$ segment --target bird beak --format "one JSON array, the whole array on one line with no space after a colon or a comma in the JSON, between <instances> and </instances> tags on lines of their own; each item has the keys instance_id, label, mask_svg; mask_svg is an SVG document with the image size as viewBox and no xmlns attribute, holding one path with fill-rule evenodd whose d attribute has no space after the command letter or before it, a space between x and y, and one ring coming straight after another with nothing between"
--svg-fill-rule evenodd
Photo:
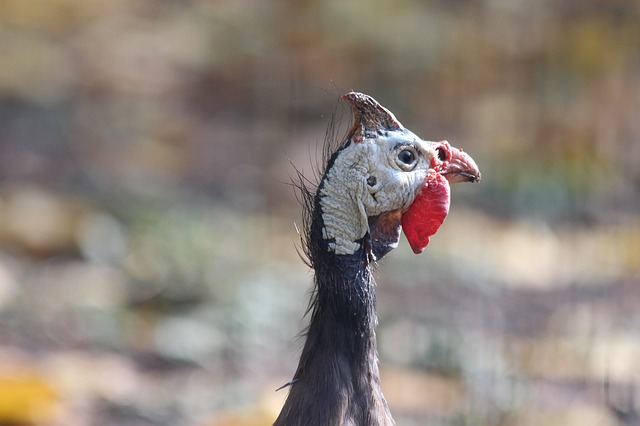
<instances>
[{"instance_id":1,"label":"bird beak","mask_svg":"<svg viewBox=\"0 0 640 426\"><path fill-rule=\"evenodd\" d=\"M450 151L451 157L443 166L440 172L448 181L449 183L470 182L478 182L481 178L481 174L478 167L473 159L461 149L450 147Z\"/></svg>"}]
</instances>

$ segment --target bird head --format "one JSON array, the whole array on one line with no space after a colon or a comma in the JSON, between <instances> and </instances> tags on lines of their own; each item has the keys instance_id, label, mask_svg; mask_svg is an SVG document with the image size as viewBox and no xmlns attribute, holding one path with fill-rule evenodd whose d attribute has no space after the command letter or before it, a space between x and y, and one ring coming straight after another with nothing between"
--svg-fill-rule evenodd
<instances>
[{"instance_id":1,"label":"bird head","mask_svg":"<svg viewBox=\"0 0 640 426\"><path fill-rule=\"evenodd\" d=\"M446 141L435 142L423 140L404 127L389 110L383 107L371 97L361 93L351 92L342 96L352 107L354 121L345 142L331 158L319 187L318 192L324 227L322 231L324 239L328 240L328 248L338 254L352 254L364 244L370 244L372 253L377 260L397 246L402 228L415 254L422 252L447 215L450 201L449 183L480 181L480 172L472 158L460 149L453 147Z\"/></svg>"}]
</instances>

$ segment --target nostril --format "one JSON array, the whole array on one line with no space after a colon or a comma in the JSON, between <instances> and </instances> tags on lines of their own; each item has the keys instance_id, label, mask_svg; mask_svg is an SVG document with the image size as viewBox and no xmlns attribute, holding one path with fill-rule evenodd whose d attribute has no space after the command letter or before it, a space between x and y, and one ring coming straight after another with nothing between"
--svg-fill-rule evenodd
<instances>
[{"instance_id":1,"label":"nostril","mask_svg":"<svg viewBox=\"0 0 640 426\"><path fill-rule=\"evenodd\" d=\"M439 147L436 149L437 153L438 159L443 162L447 160L447 154L444 148L443 147Z\"/></svg>"}]
</instances>

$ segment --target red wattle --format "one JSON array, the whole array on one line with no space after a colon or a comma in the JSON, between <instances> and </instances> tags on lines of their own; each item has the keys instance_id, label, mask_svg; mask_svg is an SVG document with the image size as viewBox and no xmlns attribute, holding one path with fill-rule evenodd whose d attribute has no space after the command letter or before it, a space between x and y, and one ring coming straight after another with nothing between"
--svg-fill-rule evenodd
<instances>
[{"instance_id":1,"label":"red wattle","mask_svg":"<svg viewBox=\"0 0 640 426\"><path fill-rule=\"evenodd\" d=\"M421 188L415 199L407 211L403 213L401 220L402 228L407 239L414 253L418 254L422 252L429 243L431 235L434 235L444 221L448 213L450 204L450 193L449 184L446 178L440 174L433 171L430 171L425 179Z\"/></svg>"}]
</instances>

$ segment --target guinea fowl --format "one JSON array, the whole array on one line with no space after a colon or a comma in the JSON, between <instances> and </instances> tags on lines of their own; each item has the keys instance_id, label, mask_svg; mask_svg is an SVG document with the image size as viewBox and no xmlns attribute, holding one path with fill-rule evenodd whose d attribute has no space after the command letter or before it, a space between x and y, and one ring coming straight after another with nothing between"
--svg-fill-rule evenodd
<instances>
[{"instance_id":1,"label":"guinea fowl","mask_svg":"<svg viewBox=\"0 0 640 426\"><path fill-rule=\"evenodd\" d=\"M298 367L292 380L284 386L290 387L287 399L273 426L324 425L374 426L395 424L380 388L375 331L376 322L374 281L371 269L376 262L397 246L402 228L415 254L422 252L447 215L449 207L449 183L479 181L480 173L472 158L446 141L436 142L424 141L400 124L393 114L366 94L352 92L343 96L353 109L354 123L343 142L331 155L316 190L312 191L302 184L301 189L305 209L303 241L305 255L315 272L314 287L309 307L311 317Z\"/></svg>"}]
</instances>

